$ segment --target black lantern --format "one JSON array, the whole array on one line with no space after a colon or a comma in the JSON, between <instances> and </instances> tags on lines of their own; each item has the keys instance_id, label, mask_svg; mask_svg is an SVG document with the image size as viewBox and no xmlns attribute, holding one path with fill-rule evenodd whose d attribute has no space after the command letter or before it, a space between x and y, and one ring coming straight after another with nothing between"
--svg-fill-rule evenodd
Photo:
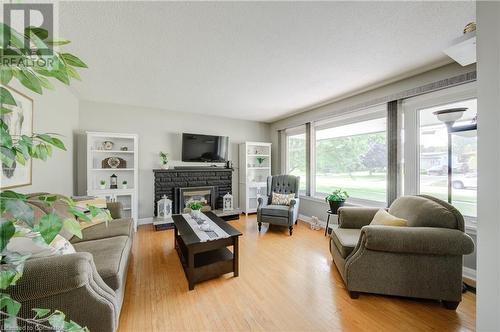
<instances>
[{"instance_id":1,"label":"black lantern","mask_svg":"<svg viewBox=\"0 0 500 332\"><path fill-rule=\"evenodd\" d=\"M110 178L110 189L116 189L118 188L117 183L118 183L117 180L117 176L114 174L112 174Z\"/></svg>"}]
</instances>

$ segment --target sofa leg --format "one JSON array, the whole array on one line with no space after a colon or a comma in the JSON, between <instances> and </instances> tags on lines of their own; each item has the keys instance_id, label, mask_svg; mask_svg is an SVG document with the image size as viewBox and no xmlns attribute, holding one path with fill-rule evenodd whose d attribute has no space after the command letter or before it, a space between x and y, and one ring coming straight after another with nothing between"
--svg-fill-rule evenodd
<instances>
[{"instance_id":1,"label":"sofa leg","mask_svg":"<svg viewBox=\"0 0 500 332\"><path fill-rule=\"evenodd\" d=\"M261 222L258 222L258 230L260 233L262 224Z\"/></svg>"},{"instance_id":2,"label":"sofa leg","mask_svg":"<svg viewBox=\"0 0 500 332\"><path fill-rule=\"evenodd\" d=\"M295 225L299 224L298 223L298 218L295 222Z\"/></svg>"},{"instance_id":3,"label":"sofa leg","mask_svg":"<svg viewBox=\"0 0 500 332\"><path fill-rule=\"evenodd\" d=\"M460 302L458 301L444 301L443 299L442 303L445 308L449 310L456 310Z\"/></svg>"},{"instance_id":4,"label":"sofa leg","mask_svg":"<svg viewBox=\"0 0 500 332\"><path fill-rule=\"evenodd\" d=\"M353 291L348 291L349 295L351 299L358 299L360 295L359 292Z\"/></svg>"},{"instance_id":5,"label":"sofa leg","mask_svg":"<svg viewBox=\"0 0 500 332\"><path fill-rule=\"evenodd\" d=\"M293 226L289 226L289 232L290 236L292 236L293 230Z\"/></svg>"}]
</instances>

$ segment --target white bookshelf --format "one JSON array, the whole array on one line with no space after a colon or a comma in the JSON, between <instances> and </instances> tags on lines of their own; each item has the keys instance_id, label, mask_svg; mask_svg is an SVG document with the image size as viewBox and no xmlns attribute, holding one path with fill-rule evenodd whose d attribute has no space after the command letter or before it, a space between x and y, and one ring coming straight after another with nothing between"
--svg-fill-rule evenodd
<instances>
[{"instance_id":1,"label":"white bookshelf","mask_svg":"<svg viewBox=\"0 0 500 332\"><path fill-rule=\"evenodd\" d=\"M257 211L257 199L261 196L266 196L267 184L267 177L271 175L271 143L259 142L246 142L239 145L239 192L240 208L245 214L254 213ZM259 163L258 158L263 158L262 163Z\"/></svg>"},{"instance_id":2,"label":"white bookshelf","mask_svg":"<svg viewBox=\"0 0 500 332\"><path fill-rule=\"evenodd\" d=\"M115 133L105 132L90 132L87 133L87 195L106 198L107 201L114 202L121 202L123 206L123 217L131 217L134 221L134 228L137 229L138 211L138 135L134 134ZM120 168L102 168L102 161L109 157L115 157L123 159L126 163L126 167ZM118 189L110 189L110 178L114 173L117 177ZM113 146L109 149L104 149L103 142L106 141L113 142ZM100 180L106 181L105 190L100 187ZM127 188L123 188L122 183L125 179L127 182ZM126 151L121 149L126 147Z\"/></svg>"}]
</instances>

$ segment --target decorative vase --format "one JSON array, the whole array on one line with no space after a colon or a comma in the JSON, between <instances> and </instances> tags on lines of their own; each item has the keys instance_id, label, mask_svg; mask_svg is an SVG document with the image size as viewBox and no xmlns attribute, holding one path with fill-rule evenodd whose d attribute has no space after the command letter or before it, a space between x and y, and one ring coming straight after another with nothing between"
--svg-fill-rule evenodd
<instances>
[{"instance_id":1,"label":"decorative vase","mask_svg":"<svg viewBox=\"0 0 500 332\"><path fill-rule=\"evenodd\" d=\"M201 210L191 210L191 216L194 218L199 218L201 214Z\"/></svg>"},{"instance_id":2,"label":"decorative vase","mask_svg":"<svg viewBox=\"0 0 500 332\"><path fill-rule=\"evenodd\" d=\"M191 217L195 218L195 219L200 217L201 213L201 210L191 210Z\"/></svg>"},{"instance_id":3,"label":"decorative vase","mask_svg":"<svg viewBox=\"0 0 500 332\"><path fill-rule=\"evenodd\" d=\"M168 162L167 164L163 164L162 162L161 167L161 168L167 170L165 169L169 169Z\"/></svg>"},{"instance_id":4,"label":"decorative vase","mask_svg":"<svg viewBox=\"0 0 500 332\"><path fill-rule=\"evenodd\" d=\"M122 189L127 189L127 184L122 184Z\"/></svg>"},{"instance_id":5,"label":"decorative vase","mask_svg":"<svg viewBox=\"0 0 500 332\"><path fill-rule=\"evenodd\" d=\"M340 207L344 206L345 202L346 201L328 201L330 206L330 209L333 214L337 214L338 210Z\"/></svg>"},{"instance_id":6,"label":"decorative vase","mask_svg":"<svg viewBox=\"0 0 500 332\"><path fill-rule=\"evenodd\" d=\"M104 184L103 186L101 183L100 188L101 189L106 189L106 185Z\"/></svg>"}]
</instances>

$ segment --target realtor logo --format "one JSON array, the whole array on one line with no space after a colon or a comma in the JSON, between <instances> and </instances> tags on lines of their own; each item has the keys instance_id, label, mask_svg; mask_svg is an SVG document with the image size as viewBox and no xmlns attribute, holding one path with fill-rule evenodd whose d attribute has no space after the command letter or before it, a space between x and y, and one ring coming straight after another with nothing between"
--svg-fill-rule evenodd
<instances>
[{"instance_id":1,"label":"realtor logo","mask_svg":"<svg viewBox=\"0 0 500 332\"><path fill-rule=\"evenodd\" d=\"M52 3L17 3L15 4L9 3L3 5L3 22L12 29L22 34L25 33L25 29L29 26L32 30L42 40L53 39L54 33L54 9ZM40 45L30 45L29 39L21 38L23 44L24 42L24 50L28 51L32 54L45 55L52 55L52 47L46 43L41 48ZM2 29L4 34L3 39L3 43L7 43L7 41L11 40L10 29ZM5 44L1 46L5 49L7 45ZM19 37L15 39L19 41Z\"/></svg>"}]
</instances>

